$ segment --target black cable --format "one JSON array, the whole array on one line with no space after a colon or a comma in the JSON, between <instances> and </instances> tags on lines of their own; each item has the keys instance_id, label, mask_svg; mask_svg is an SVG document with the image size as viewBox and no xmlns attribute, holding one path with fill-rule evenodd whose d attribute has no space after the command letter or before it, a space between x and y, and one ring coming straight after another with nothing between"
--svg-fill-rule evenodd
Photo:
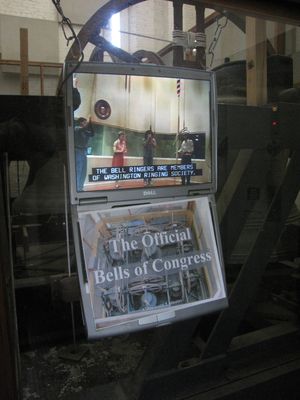
<instances>
[{"instance_id":1,"label":"black cable","mask_svg":"<svg viewBox=\"0 0 300 400\"><path fill-rule=\"evenodd\" d=\"M64 36L67 42L67 46L68 46L70 41L74 40L77 44L79 49L80 54L80 58L75 66L62 81L59 86L57 93L59 95L65 83L73 73L77 70L84 59L84 54L81 45L80 41L73 27L71 20L65 16L61 6L60 4L60 0L52 0L53 3L57 11L61 17L61 21L60 22ZM69 30L71 34L69 37L67 34L67 30Z\"/></svg>"}]
</instances>

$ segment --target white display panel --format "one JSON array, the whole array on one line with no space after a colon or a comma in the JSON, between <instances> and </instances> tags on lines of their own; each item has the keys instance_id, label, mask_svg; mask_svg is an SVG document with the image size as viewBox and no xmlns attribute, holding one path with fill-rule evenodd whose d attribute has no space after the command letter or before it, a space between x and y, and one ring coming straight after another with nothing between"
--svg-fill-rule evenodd
<instances>
[{"instance_id":1,"label":"white display panel","mask_svg":"<svg viewBox=\"0 0 300 400\"><path fill-rule=\"evenodd\" d=\"M218 237L218 231L213 210L214 206L212 198L206 196L198 198L117 208L101 208L97 206L84 210L78 207L74 217L79 224L74 224L77 240L76 247L82 298L88 336L92 338L148 328L189 318L218 310L227 306L222 257Z\"/></svg>"}]
</instances>

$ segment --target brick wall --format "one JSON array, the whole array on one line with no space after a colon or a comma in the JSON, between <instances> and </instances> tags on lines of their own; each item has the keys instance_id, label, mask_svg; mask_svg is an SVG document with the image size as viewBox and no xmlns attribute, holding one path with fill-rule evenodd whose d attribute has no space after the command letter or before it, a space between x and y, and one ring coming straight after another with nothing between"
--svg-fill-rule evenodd
<instances>
[{"instance_id":1,"label":"brick wall","mask_svg":"<svg viewBox=\"0 0 300 400\"><path fill-rule=\"evenodd\" d=\"M34 18L53 21L57 21L57 13L55 8L51 0L13 0L5 1L1 0L0 3L0 14L17 16L21 17L25 17Z\"/></svg>"}]
</instances>

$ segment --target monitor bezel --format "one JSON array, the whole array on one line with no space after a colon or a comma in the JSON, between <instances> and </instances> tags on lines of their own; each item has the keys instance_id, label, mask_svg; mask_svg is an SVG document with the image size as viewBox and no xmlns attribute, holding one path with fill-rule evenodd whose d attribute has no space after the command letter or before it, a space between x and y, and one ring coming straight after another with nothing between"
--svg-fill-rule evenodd
<instances>
[{"instance_id":1,"label":"monitor bezel","mask_svg":"<svg viewBox=\"0 0 300 400\"><path fill-rule=\"evenodd\" d=\"M126 201L133 201L143 199L147 201L160 198L182 198L182 197L216 193L217 187L217 104L215 72L182 67L175 67L147 64L122 64L106 62L82 62L80 65L75 62L66 62L64 66L64 75L66 82L65 103L67 127L66 131L67 139L67 149L69 173L70 203L74 205L93 203L110 203ZM162 186L142 187L124 189L85 191L77 191L76 184L76 180L74 138L74 129L73 88L73 80L72 76L74 72L78 74L84 73L91 74L131 75L161 77L168 77L176 79L192 79L209 81L210 87L210 126L211 178L211 182L187 185Z\"/></svg>"}]
</instances>

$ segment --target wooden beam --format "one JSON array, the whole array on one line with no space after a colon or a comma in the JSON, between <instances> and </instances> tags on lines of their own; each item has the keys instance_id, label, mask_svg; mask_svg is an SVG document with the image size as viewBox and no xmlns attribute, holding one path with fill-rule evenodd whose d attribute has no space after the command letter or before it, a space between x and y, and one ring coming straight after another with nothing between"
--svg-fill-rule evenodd
<instances>
[{"instance_id":1,"label":"wooden beam","mask_svg":"<svg viewBox=\"0 0 300 400\"><path fill-rule=\"evenodd\" d=\"M63 63L46 62L40 61L28 61L28 64L29 66L38 67L42 66L44 68L57 68L59 69L63 67ZM19 66L21 65L21 61L20 60L0 59L0 65L8 65Z\"/></svg>"},{"instance_id":2,"label":"wooden beam","mask_svg":"<svg viewBox=\"0 0 300 400\"><path fill-rule=\"evenodd\" d=\"M181 0L173 0L173 10L174 30L177 30L182 31L183 27L183 1ZM182 66L183 64L183 48L180 46L174 46L173 49L173 65L176 66Z\"/></svg>"},{"instance_id":3,"label":"wooden beam","mask_svg":"<svg viewBox=\"0 0 300 400\"><path fill-rule=\"evenodd\" d=\"M29 90L28 77L29 77L28 70L28 29L22 28L20 28L20 62L21 60L20 69L20 79L21 83L20 94L23 95L27 95L29 94Z\"/></svg>"},{"instance_id":4,"label":"wooden beam","mask_svg":"<svg viewBox=\"0 0 300 400\"><path fill-rule=\"evenodd\" d=\"M274 39L273 46L277 55L278 54L284 55L285 53L285 43L286 35L285 33L286 25L282 23L277 23L277 21L274 25Z\"/></svg>"},{"instance_id":5,"label":"wooden beam","mask_svg":"<svg viewBox=\"0 0 300 400\"><path fill-rule=\"evenodd\" d=\"M267 100L267 52L266 29L266 21L250 17L246 17L246 54L247 76L247 105L257 106L258 105L266 104Z\"/></svg>"},{"instance_id":6,"label":"wooden beam","mask_svg":"<svg viewBox=\"0 0 300 400\"><path fill-rule=\"evenodd\" d=\"M206 7L214 9L218 11L222 9L239 13L246 16L250 16L267 20L280 22L293 25L298 25L300 20L300 4L292 1L277 1L275 6L274 2L258 0L204 0L202 4Z\"/></svg>"},{"instance_id":7,"label":"wooden beam","mask_svg":"<svg viewBox=\"0 0 300 400\"><path fill-rule=\"evenodd\" d=\"M9 226L6 200L7 196L5 187L5 181L7 178L7 161L0 157L1 172L0 173L0 215L1 219L0 230L0 319L0 346L1 350L0 365L0 398L4 400L17 400L21 397L19 395L20 387L19 354L16 319L13 281L12 270L12 263L10 251L9 234Z\"/></svg>"},{"instance_id":8,"label":"wooden beam","mask_svg":"<svg viewBox=\"0 0 300 400\"><path fill-rule=\"evenodd\" d=\"M41 64L40 69L40 93L42 97L44 94L44 68Z\"/></svg>"},{"instance_id":9,"label":"wooden beam","mask_svg":"<svg viewBox=\"0 0 300 400\"><path fill-rule=\"evenodd\" d=\"M200 4L195 5L196 13L196 32L200 32L204 34L205 32L205 8ZM205 48L197 48L196 57L196 66L202 69L205 69L206 65L206 59Z\"/></svg>"}]
</instances>

